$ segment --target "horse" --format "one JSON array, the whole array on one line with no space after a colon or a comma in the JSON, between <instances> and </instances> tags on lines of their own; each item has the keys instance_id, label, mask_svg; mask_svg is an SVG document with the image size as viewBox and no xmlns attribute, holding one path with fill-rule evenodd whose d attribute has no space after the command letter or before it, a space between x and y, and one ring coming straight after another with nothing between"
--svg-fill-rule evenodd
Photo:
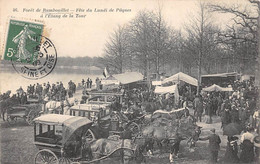
<instances>
[{"instance_id":1,"label":"horse","mask_svg":"<svg viewBox=\"0 0 260 164\"><path fill-rule=\"evenodd\" d=\"M10 97L12 98L8 98L0 101L0 108L1 112L0 117L2 117L3 121L5 121L5 114L9 108L10 108L16 105L20 104L20 102L18 98L16 97Z\"/></svg>"},{"instance_id":2,"label":"horse","mask_svg":"<svg viewBox=\"0 0 260 164\"><path fill-rule=\"evenodd\" d=\"M161 117L160 118L156 118L147 126L142 128L140 134L141 138L145 138L145 141L141 144L142 150L146 149L148 153L152 154L153 146L156 142L160 150L161 150L163 144L166 144L166 146L170 147L171 152L170 153L170 161L174 160L173 159L173 153L176 155L179 149L179 145L181 141L186 139L191 140L190 138L194 138L194 142L196 137L192 136L198 136L196 130L198 126L188 117L184 117L172 119ZM135 138L134 141L136 140Z\"/></svg>"},{"instance_id":3,"label":"horse","mask_svg":"<svg viewBox=\"0 0 260 164\"><path fill-rule=\"evenodd\" d=\"M161 108L161 106L159 102L142 102L141 105L141 109L146 112L148 113L152 113L157 110Z\"/></svg>"},{"instance_id":4,"label":"horse","mask_svg":"<svg viewBox=\"0 0 260 164\"><path fill-rule=\"evenodd\" d=\"M77 99L72 97L73 98L67 98L66 96L65 100L61 101L52 101L54 100L48 101L45 105L45 112L52 113L57 113L67 115L69 115L69 108L74 105L77 105L78 104L78 100ZM49 99L45 99L45 101L47 100Z\"/></svg>"},{"instance_id":5,"label":"horse","mask_svg":"<svg viewBox=\"0 0 260 164\"><path fill-rule=\"evenodd\" d=\"M88 144L87 151L85 151L90 160L94 162L95 161L97 162L108 157L113 157L113 155L118 155L119 152L123 163L128 163L131 159L135 159L136 155L137 157L136 151L135 151L138 147L136 144L132 143L133 142L129 139L120 139L119 136L115 135L116 136L111 136L108 138L107 139L103 138L95 140L89 143ZM143 155L141 153L137 155Z\"/></svg>"}]
</instances>

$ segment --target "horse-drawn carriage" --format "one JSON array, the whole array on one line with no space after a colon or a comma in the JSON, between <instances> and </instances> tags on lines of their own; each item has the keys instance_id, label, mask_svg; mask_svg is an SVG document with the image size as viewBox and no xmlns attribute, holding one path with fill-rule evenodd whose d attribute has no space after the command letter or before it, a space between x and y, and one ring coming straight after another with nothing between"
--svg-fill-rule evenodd
<instances>
[{"instance_id":1,"label":"horse-drawn carriage","mask_svg":"<svg viewBox=\"0 0 260 164\"><path fill-rule=\"evenodd\" d=\"M121 93L105 92L96 92L92 91L91 93L90 91L89 98L89 103L94 104L99 104L110 105L113 101L116 97L117 98L119 103L122 104L123 98L123 94Z\"/></svg>"},{"instance_id":2,"label":"horse-drawn carriage","mask_svg":"<svg viewBox=\"0 0 260 164\"><path fill-rule=\"evenodd\" d=\"M48 114L38 117L34 120L35 124L34 125L34 138L35 144L40 151L36 154L35 159L35 163L60 163L58 162L70 163L70 158L76 158L79 151L80 143L81 145L82 138L86 131L91 125L92 121L86 118L65 115L53 114Z\"/></svg>"},{"instance_id":3,"label":"horse-drawn carriage","mask_svg":"<svg viewBox=\"0 0 260 164\"><path fill-rule=\"evenodd\" d=\"M21 98L14 96L11 97L7 98L1 100L0 103L1 116L3 119L3 121L8 121L9 124L13 124L16 123L17 119L20 118L24 119L29 125L32 125L32 121L35 117L39 116L41 111L42 111L42 106L41 101L40 99L36 97L32 98L28 97L27 101L22 101L23 104L21 104Z\"/></svg>"},{"instance_id":4,"label":"horse-drawn carriage","mask_svg":"<svg viewBox=\"0 0 260 164\"><path fill-rule=\"evenodd\" d=\"M9 124L13 124L16 123L17 119L17 118L21 118L25 120L29 125L32 125L33 123L33 119L39 116L42 110L42 105L40 104L25 104L23 105L19 105L11 107L6 110L5 119L6 120L7 120Z\"/></svg>"},{"instance_id":5,"label":"horse-drawn carriage","mask_svg":"<svg viewBox=\"0 0 260 164\"><path fill-rule=\"evenodd\" d=\"M123 150L125 154L133 155L135 150L135 146L131 144L131 140L123 140L101 139L90 141L86 133L93 123L92 121L84 117L71 116L67 115L52 114L48 114L39 117L34 120L35 124L34 127L34 136L35 144L39 149L35 157L35 163L92 163L95 161L99 161L109 157L119 150Z\"/></svg>"},{"instance_id":6,"label":"horse-drawn carriage","mask_svg":"<svg viewBox=\"0 0 260 164\"><path fill-rule=\"evenodd\" d=\"M94 122L92 126L88 131L89 138L90 137L97 139L95 138L107 138L108 136L115 135L119 135L125 130L129 130L133 133L135 134L135 133L139 132L140 128L138 124L133 120L130 121L126 116L118 112L113 112L109 107L109 106L102 104L80 104L78 105L72 106L70 109L70 115L73 116L78 116L85 117L89 119Z\"/></svg>"}]
</instances>

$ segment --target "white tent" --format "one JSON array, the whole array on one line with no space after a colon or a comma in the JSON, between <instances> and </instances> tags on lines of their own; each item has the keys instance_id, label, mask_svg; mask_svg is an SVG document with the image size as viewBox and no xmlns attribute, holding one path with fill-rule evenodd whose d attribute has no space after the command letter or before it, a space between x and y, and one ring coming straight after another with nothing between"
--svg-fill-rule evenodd
<instances>
[{"instance_id":1,"label":"white tent","mask_svg":"<svg viewBox=\"0 0 260 164\"><path fill-rule=\"evenodd\" d=\"M103 86L108 85L118 85L121 83L111 75L110 76L106 78L101 80L101 83Z\"/></svg>"},{"instance_id":2,"label":"white tent","mask_svg":"<svg viewBox=\"0 0 260 164\"><path fill-rule=\"evenodd\" d=\"M162 81L152 81L152 85L157 86L159 85L159 87L162 83Z\"/></svg>"},{"instance_id":3,"label":"white tent","mask_svg":"<svg viewBox=\"0 0 260 164\"><path fill-rule=\"evenodd\" d=\"M250 75L246 74L244 75L242 75L240 81L245 81L250 80L251 77L254 77L254 75Z\"/></svg>"},{"instance_id":4,"label":"white tent","mask_svg":"<svg viewBox=\"0 0 260 164\"><path fill-rule=\"evenodd\" d=\"M124 72L126 73L119 74L115 74L112 76L122 84L127 84L143 80L143 75L141 73L137 72Z\"/></svg>"},{"instance_id":5,"label":"white tent","mask_svg":"<svg viewBox=\"0 0 260 164\"><path fill-rule=\"evenodd\" d=\"M210 92L214 91L218 91L223 92L233 91L232 87L226 88L221 87L215 84L212 84L214 85L201 89L204 91Z\"/></svg>"},{"instance_id":6,"label":"white tent","mask_svg":"<svg viewBox=\"0 0 260 164\"><path fill-rule=\"evenodd\" d=\"M179 99L179 94L177 85L174 85L165 87L160 86L156 86L155 91L154 89L154 93L159 94L161 94L174 93L175 103L176 104L178 103Z\"/></svg>"},{"instance_id":7,"label":"white tent","mask_svg":"<svg viewBox=\"0 0 260 164\"><path fill-rule=\"evenodd\" d=\"M188 75L181 72L180 72L176 74L171 76L170 77L163 80L162 84L169 83L167 82L171 82L180 83L178 82L183 81L192 85L197 86L198 86L198 83L197 79L194 78Z\"/></svg>"}]
</instances>

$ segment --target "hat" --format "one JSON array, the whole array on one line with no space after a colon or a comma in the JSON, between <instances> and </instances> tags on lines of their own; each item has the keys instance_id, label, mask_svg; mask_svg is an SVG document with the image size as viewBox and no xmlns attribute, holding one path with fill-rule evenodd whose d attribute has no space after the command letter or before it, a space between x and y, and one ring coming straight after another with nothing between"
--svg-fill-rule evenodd
<instances>
[{"instance_id":1,"label":"hat","mask_svg":"<svg viewBox=\"0 0 260 164\"><path fill-rule=\"evenodd\" d=\"M254 139L254 146L260 148L260 136L256 136Z\"/></svg>"},{"instance_id":2,"label":"hat","mask_svg":"<svg viewBox=\"0 0 260 164\"><path fill-rule=\"evenodd\" d=\"M213 128L209 130L212 132L215 133L215 128Z\"/></svg>"}]
</instances>

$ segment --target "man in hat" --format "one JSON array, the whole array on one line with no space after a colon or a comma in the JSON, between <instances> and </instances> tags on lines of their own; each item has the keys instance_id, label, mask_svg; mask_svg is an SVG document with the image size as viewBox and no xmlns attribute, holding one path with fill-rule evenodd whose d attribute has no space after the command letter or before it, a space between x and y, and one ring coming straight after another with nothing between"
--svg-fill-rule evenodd
<instances>
[{"instance_id":1,"label":"man in hat","mask_svg":"<svg viewBox=\"0 0 260 164\"><path fill-rule=\"evenodd\" d=\"M253 135L254 128L250 126L248 127L247 128L247 132L242 134L241 139L241 144L240 148L241 146L240 161L243 163L248 163L253 162L254 158L254 133Z\"/></svg>"},{"instance_id":2,"label":"man in hat","mask_svg":"<svg viewBox=\"0 0 260 164\"><path fill-rule=\"evenodd\" d=\"M212 133L211 135L204 138L199 138L199 140L206 141L204 140L209 140L209 145L208 145L211 155L210 159L212 163L216 163L218 158L218 152L220 148L221 139L220 139L219 135L215 134L215 128L214 128L210 130Z\"/></svg>"},{"instance_id":3,"label":"man in hat","mask_svg":"<svg viewBox=\"0 0 260 164\"><path fill-rule=\"evenodd\" d=\"M222 115L221 119L222 123L221 127L223 128L230 123L231 123L231 116L230 112L228 108L225 108Z\"/></svg>"},{"instance_id":4,"label":"man in hat","mask_svg":"<svg viewBox=\"0 0 260 164\"><path fill-rule=\"evenodd\" d=\"M239 112L237 107L235 107L237 106L233 104L231 108L231 114L230 112L231 116L231 122L234 123L240 123L239 116Z\"/></svg>"}]
</instances>

